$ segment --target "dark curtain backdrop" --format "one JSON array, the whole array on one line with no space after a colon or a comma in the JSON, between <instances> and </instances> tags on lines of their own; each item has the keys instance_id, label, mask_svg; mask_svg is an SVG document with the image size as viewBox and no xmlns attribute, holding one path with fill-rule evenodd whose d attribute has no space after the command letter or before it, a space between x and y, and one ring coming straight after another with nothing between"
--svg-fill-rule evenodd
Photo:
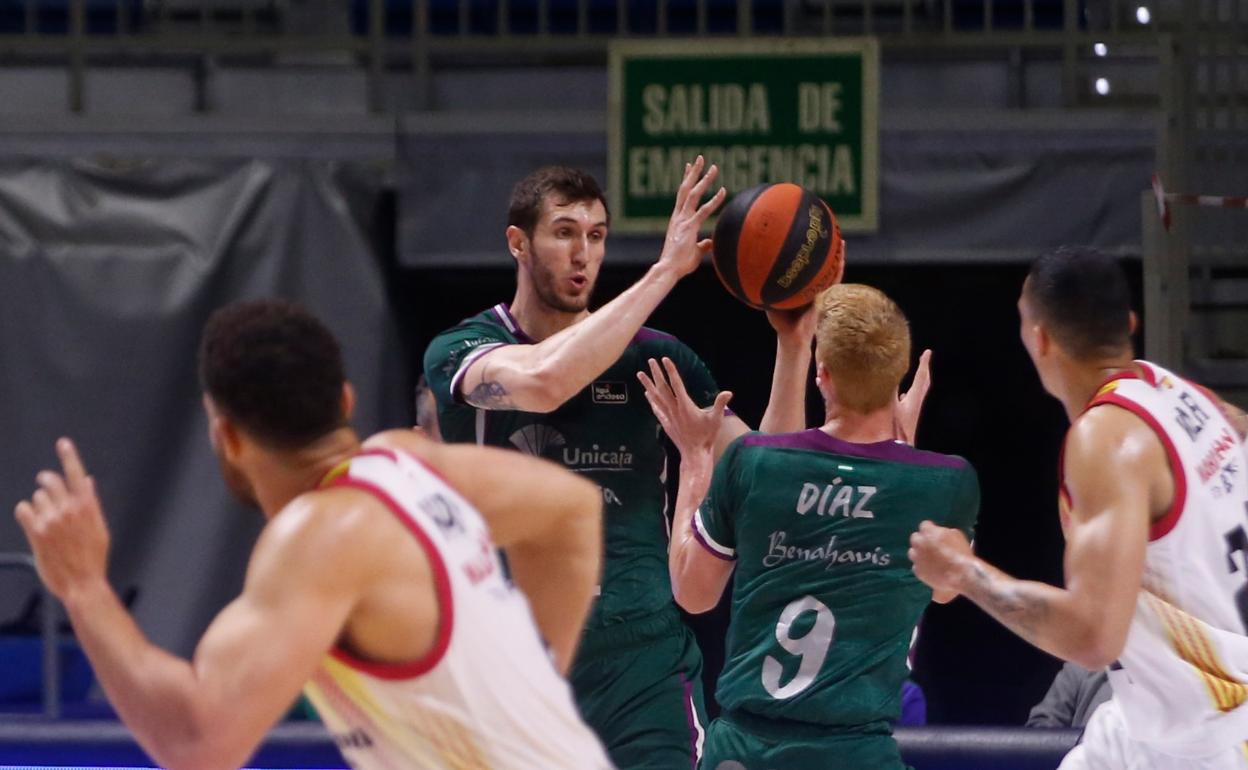
<instances>
[{"instance_id":1,"label":"dark curtain backdrop","mask_svg":"<svg viewBox=\"0 0 1248 770\"><path fill-rule=\"evenodd\" d=\"M54 465L53 440L63 434L76 439L98 486L113 531L112 576L118 588L137 587L136 618L156 642L187 654L210 618L241 586L242 570L262 519L228 499L208 442L195 370L198 335L214 308L240 298L283 296L304 302L343 339L347 368L360 394L356 425L367 432L405 419L403 361L395 355L397 332L386 301L383 273L372 238L380 178L365 167L328 161L178 160L116 162L36 159L0 161L0 431L0 507L5 511L32 491L37 470ZM15 521L0 515L0 551L28 549ZM21 603L29 586L5 581L0 588L6 609Z\"/></svg>"}]
</instances>

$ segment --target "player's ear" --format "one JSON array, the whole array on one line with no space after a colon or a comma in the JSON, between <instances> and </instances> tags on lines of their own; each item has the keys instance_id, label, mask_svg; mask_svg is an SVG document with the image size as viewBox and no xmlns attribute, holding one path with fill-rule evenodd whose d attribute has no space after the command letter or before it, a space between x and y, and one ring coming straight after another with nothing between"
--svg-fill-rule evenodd
<instances>
[{"instance_id":1,"label":"player's ear","mask_svg":"<svg viewBox=\"0 0 1248 770\"><path fill-rule=\"evenodd\" d=\"M506 238L510 252L517 261L527 263L527 259L529 251L529 238L523 229L514 225L509 225L506 230Z\"/></svg>"},{"instance_id":2,"label":"player's ear","mask_svg":"<svg viewBox=\"0 0 1248 770\"><path fill-rule=\"evenodd\" d=\"M825 402L829 399L829 386L831 381L827 370L822 362L816 362L815 377L815 384Z\"/></svg>"},{"instance_id":3,"label":"player's ear","mask_svg":"<svg viewBox=\"0 0 1248 770\"><path fill-rule=\"evenodd\" d=\"M1137 314L1133 311L1130 311L1129 316L1129 335L1134 336L1134 335L1138 329L1139 321Z\"/></svg>"},{"instance_id":4,"label":"player's ear","mask_svg":"<svg viewBox=\"0 0 1248 770\"><path fill-rule=\"evenodd\" d=\"M357 400L355 389L349 381L343 383L340 401L341 410L345 420L350 421L352 417Z\"/></svg>"},{"instance_id":5,"label":"player's ear","mask_svg":"<svg viewBox=\"0 0 1248 770\"><path fill-rule=\"evenodd\" d=\"M206 392L202 397L202 402L208 423L210 444L221 453L225 451L224 427L225 421L224 417L210 396Z\"/></svg>"},{"instance_id":6,"label":"player's ear","mask_svg":"<svg viewBox=\"0 0 1248 770\"><path fill-rule=\"evenodd\" d=\"M212 430L217 442L224 457L233 462L242 454L243 446L243 437L236 424L223 414L219 413L211 418L213 425Z\"/></svg>"},{"instance_id":7,"label":"player's ear","mask_svg":"<svg viewBox=\"0 0 1248 770\"><path fill-rule=\"evenodd\" d=\"M1036 351L1037 355L1042 357L1050 354L1053 343L1052 338L1048 333L1046 328L1041 324L1037 323L1033 327L1034 336L1036 341Z\"/></svg>"}]
</instances>

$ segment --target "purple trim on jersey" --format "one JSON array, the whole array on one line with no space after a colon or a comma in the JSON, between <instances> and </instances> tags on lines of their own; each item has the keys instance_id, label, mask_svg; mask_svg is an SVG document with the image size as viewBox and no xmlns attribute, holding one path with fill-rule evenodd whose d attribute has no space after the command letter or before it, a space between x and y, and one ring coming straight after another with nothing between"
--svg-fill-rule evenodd
<instances>
[{"instance_id":1,"label":"purple trim on jersey","mask_svg":"<svg viewBox=\"0 0 1248 770\"><path fill-rule=\"evenodd\" d=\"M916 449L906 444L891 440L866 444L849 442L834 437L816 428L796 433L776 434L749 434L743 440L744 446L762 446L822 451L841 455L931 467L965 468L968 462L958 457Z\"/></svg>"},{"instance_id":2,"label":"purple trim on jersey","mask_svg":"<svg viewBox=\"0 0 1248 770\"><path fill-rule=\"evenodd\" d=\"M653 341L678 341L676 337L670 334L642 326L631 341L636 344Z\"/></svg>"},{"instance_id":3,"label":"purple trim on jersey","mask_svg":"<svg viewBox=\"0 0 1248 770\"><path fill-rule=\"evenodd\" d=\"M458 404L463 404L467 403L460 387L469 367L489 353L512 343L502 342L497 342L479 346L465 357L452 377L449 388L453 401Z\"/></svg>"},{"instance_id":4,"label":"purple trim on jersey","mask_svg":"<svg viewBox=\"0 0 1248 770\"><path fill-rule=\"evenodd\" d=\"M735 562L735 557L726 555L718 551L709 544L698 529L696 525L691 520L691 526L695 539L703 549L711 555L721 560Z\"/></svg>"},{"instance_id":5,"label":"purple trim on jersey","mask_svg":"<svg viewBox=\"0 0 1248 770\"><path fill-rule=\"evenodd\" d=\"M515 335L520 342L526 344L536 344L536 341L526 333L512 314L508 303L500 303L491 309L499 318L501 324Z\"/></svg>"}]
</instances>

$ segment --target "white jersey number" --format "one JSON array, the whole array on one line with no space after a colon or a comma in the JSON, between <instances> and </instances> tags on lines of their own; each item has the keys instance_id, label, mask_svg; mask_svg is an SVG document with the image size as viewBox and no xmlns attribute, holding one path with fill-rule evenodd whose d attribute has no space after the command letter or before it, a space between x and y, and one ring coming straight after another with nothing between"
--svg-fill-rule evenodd
<instances>
[{"instance_id":1,"label":"white jersey number","mask_svg":"<svg viewBox=\"0 0 1248 770\"><path fill-rule=\"evenodd\" d=\"M812 684L826 657L833 640L835 621L832 611L817 599L811 596L805 596L788 604L781 613L775 632L777 640L784 650L801 658L797 674L785 686L779 686L783 670L782 662L769 655L765 658L762 669L762 686L775 699L787 699L805 690ZM791 629L798 618L808 611L816 613L814 624L806 634L796 638L791 635Z\"/></svg>"}]
</instances>

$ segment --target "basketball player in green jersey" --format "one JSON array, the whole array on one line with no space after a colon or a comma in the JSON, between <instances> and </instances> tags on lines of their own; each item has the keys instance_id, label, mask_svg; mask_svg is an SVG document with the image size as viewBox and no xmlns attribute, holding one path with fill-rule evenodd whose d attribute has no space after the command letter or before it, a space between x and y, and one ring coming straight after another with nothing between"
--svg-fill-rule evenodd
<instances>
[{"instance_id":1,"label":"basketball player in green jersey","mask_svg":"<svg viewBox=\"0 0 1248 770\"><path fill-rule=\"evenodd\" d=\"M977 515L979 492L975 470L961 458L917 450L898 440L898 386L909 364L909 327L899 308L880 291L861 285L837 285L822 293L817 302L816 382L825 402L826 421L823 427L785 435L747 434L734 442L715 465L713 446L730 393L720 394L710 409L700 409L687 393L681 373L671 360L649 361L650 375L638 372L656 416L682 453L669 564L677 602L689 612L703 612L715 606L735 568L734 590L724 667L716 693L724 714L709 728L701 767L705 770L803 770L814 768L885 770L903 767L889 724L898 718L908 647L917 621L934 594L912 574L907 555L910 534L931 517L970 534Z\"/></svg>"},{"instance_id":2,"label":"basketball player in green jersey","mask_svg":"<svg viewBox=\"0 0 1248 770\"><path fill-rule=\"evenodd\" d=\"M668 357L676 363L699 404L710 404L719 390L706 366L688 347L672 337L641 326L679 279L697 269L711 244L697 233L724 198L722 189L699 206L717 172L700 158L686 167L660 258L636 284L591 314L586 308L604 255L609 219L605 198L591 176L566 168L543 168L517 184L511 200L507 241L518 268L515 298L468 319L434 339L425 354L425 374L436 398L439 427L445 440L503 446L553 460L599 484L604 498L605 563L600 590L569 678L586 721L599 733L613 760L621 769L688 770L696 761L705 732L700 653L674 605L667 571L666 460L658 427L634 375L649 357ZM777 374L763 429L794 430L804 422L804 373L809 367L814 315L772 317L778 331ZM748 429L740 419L728 415L715 442L722 448Z\"/></svg>"}]
</instances>

